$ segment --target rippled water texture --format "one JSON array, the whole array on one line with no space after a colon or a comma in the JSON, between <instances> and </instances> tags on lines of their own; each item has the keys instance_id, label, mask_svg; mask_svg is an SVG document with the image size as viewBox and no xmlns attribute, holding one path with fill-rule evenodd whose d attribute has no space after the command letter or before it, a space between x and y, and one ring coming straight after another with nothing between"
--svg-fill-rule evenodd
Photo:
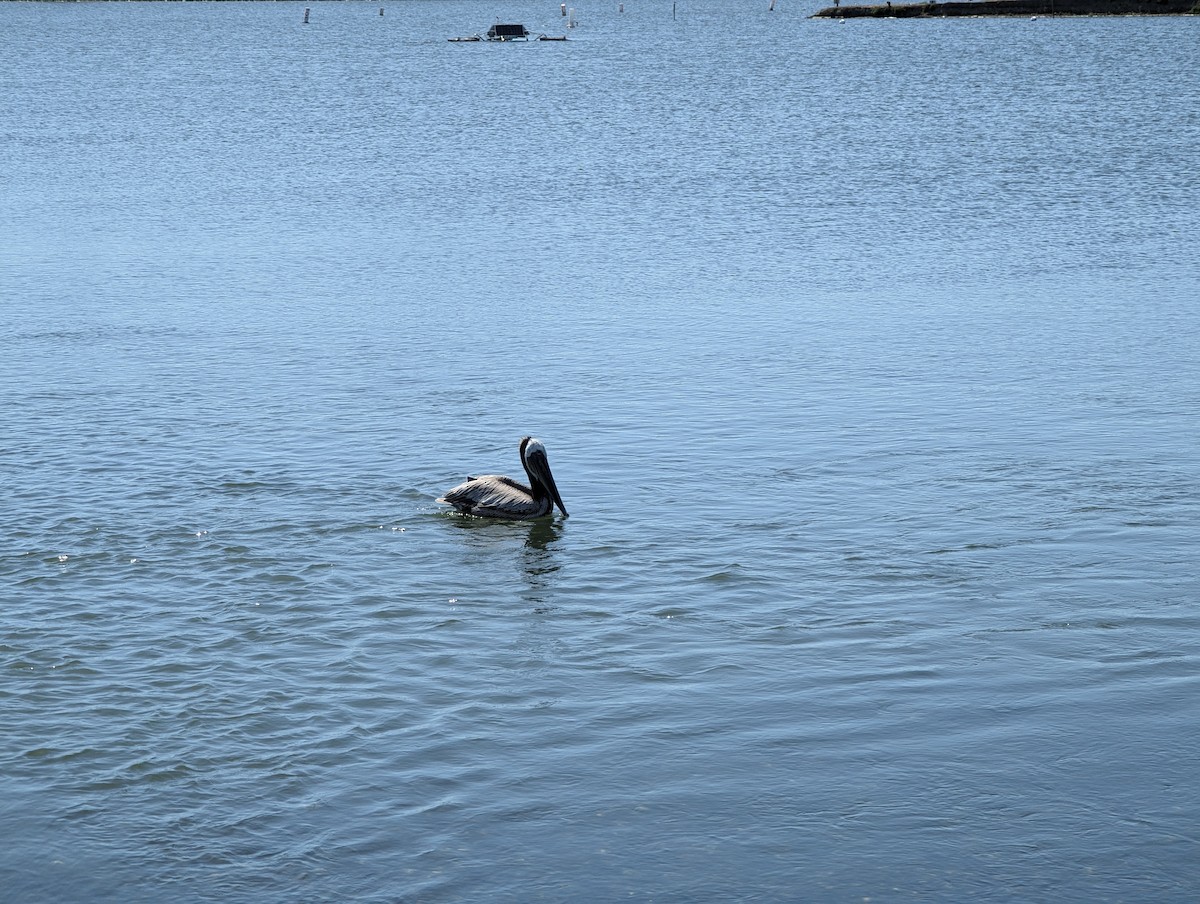
<instances>
[{"instance_id":1,"label":"rippled water texture","mask_svg":"<svg viewBox=\"0 0 1200 904\"><path fill-rule=\"evenodd\" d=\"M1198 599L1200 103L1198 19L809 21L815 3L629 0L579 8L567 43L449 44L502 18L562 35L558 3L372 2L297 5L292 3L0 3L0 411L0 588L0 877L6 902L477 901L1184 901L1200 888L1200 603ZM524 524L464 521L434 501L469 473L521 473L516 444L528 432L543 439L570 517Z\"/></svg>"}]
</instances>

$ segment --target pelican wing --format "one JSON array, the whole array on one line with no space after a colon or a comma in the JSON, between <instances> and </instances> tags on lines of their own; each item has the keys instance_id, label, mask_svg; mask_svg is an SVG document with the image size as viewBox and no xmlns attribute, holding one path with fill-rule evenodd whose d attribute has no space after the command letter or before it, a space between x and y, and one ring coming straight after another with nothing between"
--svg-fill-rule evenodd
<instances>
[{"instance_id":1,"label":"pelican wing","mask_svg":"<svg viewBox=\"0 0 1200 904\"><path fill-rule=\"evenodd\" d=\"M439 501L452 505L461 512L478 516L515 519L538 517L547 513L549 509L547 502L535 500L529 488L505 476L495 475L485 475L469 479L445 493Z\"/></svg>"}]
</instances>

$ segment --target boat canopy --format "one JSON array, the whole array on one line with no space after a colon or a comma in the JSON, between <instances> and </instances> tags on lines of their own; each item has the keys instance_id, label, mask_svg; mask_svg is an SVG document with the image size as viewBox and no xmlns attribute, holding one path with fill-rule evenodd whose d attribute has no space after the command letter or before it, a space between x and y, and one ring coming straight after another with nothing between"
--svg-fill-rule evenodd
<instances>
[{"instance_id":1,"label":"boat canopy","mask_svg":"<svg viewBox=\"0 0 1200 904\"><path fill-rule=\"evenodd\" d=\"M523 24L510 23L508 24L496 23L488 30L487 37L491 40L501 40L519 38L527 38L529 33Z\"/></svg>"}]
</instances>

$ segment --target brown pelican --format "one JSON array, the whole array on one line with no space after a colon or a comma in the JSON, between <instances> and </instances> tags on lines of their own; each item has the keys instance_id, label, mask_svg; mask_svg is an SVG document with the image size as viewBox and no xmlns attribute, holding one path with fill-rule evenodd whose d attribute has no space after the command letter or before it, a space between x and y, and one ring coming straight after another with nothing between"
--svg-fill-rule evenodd
<instances>
[{"instance_id":1,"label":"brown pelican","mask_svg":"<svg viewBox=\"0 0 1200 904\"><path fill-rule=\"evenodd\" d=\"M531 485L526 486L506 476L494 475L470 477L463 483L446 492L438 501L452 505L460 512L477 516L517 520L535 519L549 515L556 504L564 517L569 515L564 507L549 466L545 448L539 440L526 436L520 441L520 455Z\"/></svg>"}]
</instances>

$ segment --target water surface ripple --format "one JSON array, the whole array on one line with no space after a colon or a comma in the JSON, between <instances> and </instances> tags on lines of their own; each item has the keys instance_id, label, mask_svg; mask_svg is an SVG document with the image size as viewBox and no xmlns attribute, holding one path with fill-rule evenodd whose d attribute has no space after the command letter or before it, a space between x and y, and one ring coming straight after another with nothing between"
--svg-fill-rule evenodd
<instances>
[{"instance_id":1,"label":"water surface ripple","mask_svg":"<svg viewBox=\"0 0 1200 904\"><path fill-rule=\"evenodd\" d=\"M293 4L1 4L0 399L0 549L1 875L7 901L830 901L1186 901L1200 884L1198 480L1200 136L1197 23L1184 19L812 22L813 4L644 3L580 8L568 43L448 44L503 17L561 35L558 4L413 0L382 4ZM434 498L469 473L519 471L517 440L528 432L543 438L572 518L518 525L447 516Z\"/></svg>"}]
</instances>

